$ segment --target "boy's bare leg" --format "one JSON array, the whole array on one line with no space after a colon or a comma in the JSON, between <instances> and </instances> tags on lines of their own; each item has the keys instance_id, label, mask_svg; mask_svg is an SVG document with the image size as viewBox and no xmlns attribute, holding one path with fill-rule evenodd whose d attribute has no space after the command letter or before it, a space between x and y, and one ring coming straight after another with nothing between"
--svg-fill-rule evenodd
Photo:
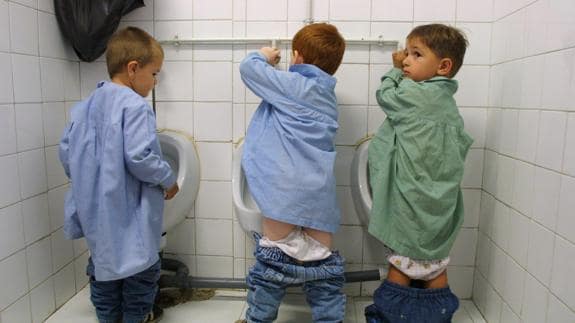
<instances>
[{"instance_id":1,"label":"boy's bare leg","mask_svg":"<svg viewBox=\"0 0 575 323\"><path fill-rule=\"evenodd\" d=\"M444 288L448 286L447 273L445 269L440 275L435 278L431 280L427 281L425 287L428 289Z\"/></svg>"},{"instance_id":2,"label":"boy's bare leg","mask_svg":"<svg viewBox=\"0 0 575 323\"><path fill-rule=\"evenodd\" d=\"M402 286L409 286L411 281L410 277L406 275L402 272L390 264L387 277L386 279L391 282Z\"/></svg>"}]
</instances>

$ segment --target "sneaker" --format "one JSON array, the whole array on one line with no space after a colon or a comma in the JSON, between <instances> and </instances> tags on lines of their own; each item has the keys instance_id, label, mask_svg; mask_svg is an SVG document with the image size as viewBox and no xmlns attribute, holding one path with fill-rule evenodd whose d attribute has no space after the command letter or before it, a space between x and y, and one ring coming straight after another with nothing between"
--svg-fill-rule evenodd
<instances>
[{"instance_id":1,"label":"sneaker","mask_svg":"<svg viewBox=\"0 0 575 323\"><path fill-rule=\"evenodd\" d=\"M143 322L141 323L155 323L160 321L163 316L163 309L160 307L156 305L154 305L152 311L145 317Z\"/></svg>"}]
</instances>

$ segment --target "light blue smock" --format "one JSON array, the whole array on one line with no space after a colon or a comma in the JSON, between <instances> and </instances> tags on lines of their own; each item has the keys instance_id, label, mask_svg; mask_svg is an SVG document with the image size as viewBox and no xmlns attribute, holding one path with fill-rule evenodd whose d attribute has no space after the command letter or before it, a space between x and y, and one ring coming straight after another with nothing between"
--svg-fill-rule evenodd
<instances>
[{"instance_id":1,"label":"light blue smock","mask_svg":"<svg viewBox=\"0 0 575 323\"><path fill-rule=\"evenodd\" d=\"M336 96L334 90L337 80L314 65L302 64L291 65L288 72L277 70L266 62L266 57L257 52L248 55L241 63L240 70L242 80L251 91L263 99L251 120L245 139L242 161L242 165L251 194L265 217L296 225L333 233L337 231L340 220L340 212L336 198L336 186L334 172L335 154L334 139L338 125L337 120L338 114Z\"/></svg>"},{"instance_id":2,"label":"light blue smock","mask_svg":"<svg viewBox=\"0 0 575 323\"><path fill-rule=\"evenodd\" d=\"M94 265L96 281L104 281L122 279L143 271L157 262L162 230L162 217L164 201L163 188L170 188L175 182L176 178L167 162L162 159L160 147L156 134L156 125L153 111L145 100L130 88L109 82L100 82L96 90L86 99L74 106L71 113L71 121L67 126L60 143L60 159L67 175L71 180L71 188L66 194L64 232L68 239L86 238Z\"/></svg>"}]
</instances>

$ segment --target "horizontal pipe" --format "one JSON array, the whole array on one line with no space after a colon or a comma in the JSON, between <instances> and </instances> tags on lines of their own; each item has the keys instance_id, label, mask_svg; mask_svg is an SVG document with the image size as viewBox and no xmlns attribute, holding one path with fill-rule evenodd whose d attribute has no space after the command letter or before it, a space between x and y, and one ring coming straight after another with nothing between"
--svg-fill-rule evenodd
<instances>
[{"instance_id":1,"label":"horizontal pipe","mask_svg":"<svg viewBox=\"0 0 575 323\"><path fill-rule=\"evenodd\" d=\"M273 43L277 45L281 43L291 43L292 39L290 38L206 38L184 39L180 39L176 36L171 40L162 40L158 42L163 45L171 45L175 46L201 44L200 45L218 44L222 45L227 44L233 45L246 44L252 44ZM391 40L384 40L382 36L377 37L379 38L365 39L367 38L353 39L346 39L346 44L367 45L392 46L397 46L399 41Z\"/></svg>"}]
</instances>

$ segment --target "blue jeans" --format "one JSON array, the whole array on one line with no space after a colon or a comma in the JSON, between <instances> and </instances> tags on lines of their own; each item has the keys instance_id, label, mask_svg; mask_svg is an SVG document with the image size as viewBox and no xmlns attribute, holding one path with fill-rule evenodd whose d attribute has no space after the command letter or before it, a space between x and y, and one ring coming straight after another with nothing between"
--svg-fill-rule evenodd
<instances>
[{"instance_id":1,"label":"blue jeans","mask_svg":"<svg viewBox=\"0 0 575 323\"><path fill-rule=\"evenodd\" d=\"M87 273L90 277L90 283L91 301L95 307L97 316L100 323L118 323L121 319L123 323L141 323L152 310L158 288L157 282L160 276L161 261L159 261L147 269L137 274L123 279L110 281L96 281L94 274L94 266L90 257L87 269Z\"/></svg>"},{"instance_id":2,"label":"blue jeans","mask_svg":"<svg viewBox=\"0 0 575 323\"><path fill-rule=\"evenodd\" d=\"M326 259L319 261L301 262L285 254L278 248L260 247L258 243L259 238L256 237L255 265L251 268L247 277L248 291L248 308L246 314L247 321L256 323L273 322L277 317L278 309L287 287L293 284L302 284L307 301L311 308L313 322L342 322L345 314L346 297L342 290L345 281L344 276L344 259L335 251Z\"/></svg>"},{"instance_id":3,"label":"blue jeans","mask_svg":"<svg viewBox=\"0 0 575 323\"><path fill-rule=\"evenodd\" d=\"M369 323L446 323L451 322L452 317L459 306L459 302L457 298L451 291L449 287L437 289L422 289L398 285L385 280L374 293L374 303L365 309L366 322Z\"/></svg>"}]
</instances>

